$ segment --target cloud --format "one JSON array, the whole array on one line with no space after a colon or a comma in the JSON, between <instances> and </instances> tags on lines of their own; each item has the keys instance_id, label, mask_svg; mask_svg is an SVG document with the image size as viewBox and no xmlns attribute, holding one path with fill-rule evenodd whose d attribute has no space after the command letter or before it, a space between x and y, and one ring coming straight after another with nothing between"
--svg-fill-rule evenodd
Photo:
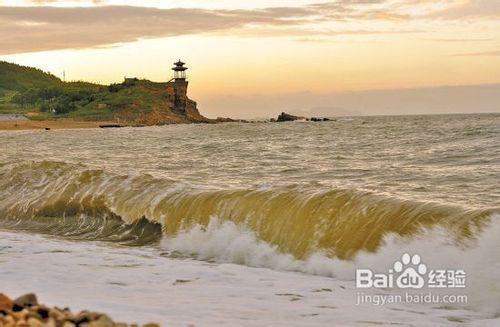
<instances>
[{"instance_id":1,"label":"cloud","mask_svg":"<svg viewBox=\"0 0 500 327\"><path fill-rule=\"evenodd\" d=\"M224 30L241 27L247 24L266 24L278 26L283 25L287 26L301 24L300 18L308 16L308 10L299 8L277 8L258 10L232 10L178 9L164 9L123 6L101 6L95 7L62 8L58 7L0 7L0 54L7 54L24 52L70 48L81 48L92 47L114 43L134 41L138 39L181 35Z\"/></svg>"},{"instance_id":2,"label":"cloud","mask_svg":"<svg viewBox=\"0 0 500 327\"><path fill-rule=\"evenodd\" d=\"M142 39L205 33L224 34L253 37L258 36L274 36L309 39L315 39L344 34L409 33L421 28L406 23L418 17L410 8L433 2L410 0L340 0L323 2L301 6L288 6L268 8L242 9L218 9L184 8L161 9L150 7L122 6L109 6L105 0L93 0L94 6L76 7L52 7L60 2L56 0L34 0L38 6L26 7L0 6L0 55L49 50L101 47L119 43L131 42ZM456 6L457 0L446 0L454 5L444 7L449 10L474 11L486 12L499 6L489 4L484 0L470 0L467 6ZM453 12L442 9L437 13L444 17L453 16ZM378 28L372 28L371 22L383 22L383 25L373 24Z\"/></svg>"},{"instance_id":3,"label":"cloud","mask_svg":"<svg viewBox=\"0 0 500 327\"><path fill-rule=\"evenodd\" d=\"M438 17L444 19L452 19L452 20L468 18L483 18L496 19L500 18L500 1L494 0L476 0L458 1L454 0L456 1L451 1L452 5L446 7L441 10L438 10L430 14L429 16L434 17Z\"/></svg>"},{"instance_id":4,"label":"cloud","mask_svg":"<svg viewBox=\"0 0 500 327\"><path fill-rule=\"evenodd\" d=\"M494 40L494 38L435 38L431 39L426 39L426 41L440 42L448 42L453 43L458 42L456 43L471 42L488 42Z\"/></svg>"},{"instance_id":5,"label":"cloud","mask_svg":"<svg viewBox=\"0 0 500 327\"><path fill-rule=\"evenodd\" d=\"M478 56L500 56L500 50L496 50L498 51L489 51L477 52L461 53L453 54L450 56L459 57Z\"/></svg>"},{"instance_id":6,"label":"cloud","mask_svg":"<svg viewBox=\"0 0 500 327\"><path fill-rule=\"evenodd\" d=\"M148 7L117 6L63 7L42 6L24 7L0 7L0 54L9 54L47 50L94 47L112 44L135 41L139 39L174 36L201 33L230 32L247 27L261 27L270 30L275 29L277 35L287 36L286 29L293 29L289 36L296 36L298 28L302 29L301 36L308 37L323 33L306 27L311 24L331 21L335 13L343 13L344 17L355 19L396 20L403 19L403 16L377 10L370 10L364 13L365 7L371 9L371 5L384 2L386 0L342 0L298 7L279 7L242 10L186 8L163 9ZM333 34L343 33L341 28ZM41 4L48 1L37 1ZM348 30L345 34L353 34Z\"/></svg>"}]
</instances>

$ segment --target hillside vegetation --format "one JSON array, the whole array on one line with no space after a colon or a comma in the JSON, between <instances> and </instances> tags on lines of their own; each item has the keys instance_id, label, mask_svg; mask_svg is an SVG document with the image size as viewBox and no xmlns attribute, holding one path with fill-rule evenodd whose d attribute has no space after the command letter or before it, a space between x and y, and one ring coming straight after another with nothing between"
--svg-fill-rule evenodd
<instances>
[{"instance_id":1,"label":"hillside vegetation","mask_svg":"<svg viewBox=\"0 0 500 327\"><path fill-rule=\"evenodd\" d=\"M31 88L39 88L53 86L57 86L63 83L61 80L55 76L35 68L27 67L0 61L0 90L17 91L25 91Z\"/></svg>"},{"instance_id":2,"label":"hillside vegetation","mask_svg":"<svg viewBox=\"0 0 500 327\"><path fill-rule=\"evenodd\" d=\"M55 76L37 69L4 62L0 62L0 114L10 113L21 114L33 120L48 120L65 118L77 120L114 121L132 124L153 124L191 122L190 117L169 107L165 90L166 83L157 83L146 80L128 79L119 84L101 85L83 82L64 82ZM207 120L200 115L196 122Z\"/></svg>"}]
</instances>

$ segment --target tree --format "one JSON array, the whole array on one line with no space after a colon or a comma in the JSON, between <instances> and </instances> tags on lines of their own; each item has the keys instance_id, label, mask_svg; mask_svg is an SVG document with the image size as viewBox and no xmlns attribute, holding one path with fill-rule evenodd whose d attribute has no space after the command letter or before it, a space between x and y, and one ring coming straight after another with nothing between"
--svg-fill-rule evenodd
<instances>
[{"instance_id":1,"label":"tree","mask_svg":"<svg viewBox=\"0 0 500 327\"><path fill-rule=\"evenodd\" d=\"M43 88L39 89L38 94L39 97L45 100L49 100L57 97L63 94L63 92L61 88L57 87L45 87L47 88Z\"/></svg>"},{"instance_id":2,"label":"tree","mask_svg":"<svg viewBox=\"0 0 500 327\"><path fill-rule=\"evenodd\" d=\"M114 93L115 93L121 90L122 88L123 90L123 86L122 84L118 84L112 83L114 84L110 84L108 87L109 92Z\"/></svg>"},{"instance_id":3,"label":"tree","mask_svg":"<svg viewBox=\"0 0 500 327\"><path fill-rule=\"evenodd\" d=\"M54 110L55 114L65 114L73 111L77 109L74 103L72 102L70 97L65 95L65 96L60 97L57 101L54 106Z\"/></svg>"}]
</instances>

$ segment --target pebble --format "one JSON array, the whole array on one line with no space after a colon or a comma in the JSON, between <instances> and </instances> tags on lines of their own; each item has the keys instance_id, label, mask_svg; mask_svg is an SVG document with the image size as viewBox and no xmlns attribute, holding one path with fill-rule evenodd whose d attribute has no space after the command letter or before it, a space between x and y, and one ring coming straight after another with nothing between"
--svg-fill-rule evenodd
<instances>
[{"instance_id":1,"label":"pebble","mask_svg":"<svg viewBox=\"0 0 500 327\"><path fill-rule=\"evenodd\" d=\"M115 322L108 316L102 313L86 311L82 311L78 313L72 313L69 308L60 309L56 307L52 308L40 305L35 294L31 293L23 295L13 301L6 295L0 292L0 327L134 327L138 324L130 324ZM149 323L142 326L145 327L160 327L155 323Z\"/></svg>"},{"instance_id":2,"label":"pebble","mask_svg":"<svg viewBox=\"0 0 500 327\"><path fill-rule=\"evenodd\" d=\"M2 293L0 293L0 310L3 310L9 308L9 309L12 307L13 303L11 299L4 294Z\"/></svg>"}]
</instances>

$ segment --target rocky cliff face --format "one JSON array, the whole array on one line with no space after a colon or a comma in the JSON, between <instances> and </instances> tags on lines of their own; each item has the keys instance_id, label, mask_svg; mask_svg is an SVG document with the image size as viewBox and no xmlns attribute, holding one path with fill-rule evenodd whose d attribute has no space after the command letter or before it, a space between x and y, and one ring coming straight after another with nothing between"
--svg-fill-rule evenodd
<instances>
[{"instance_id":1,"label":"rocky cliff face","mask_svg":"<svg viewBox=\"0 0 500 327\"><path fill-rule=\"evenodd\" d=\"M188 98L187 94L187 90L188 82L185 80L173 80L175 81L168 82L165 89L166 93L166 104L171 111L175 114L191 122L210 122L210 120L199 113L196 102Z\"/></svg>"},{"instance_id":2,"label":"rocky cliff face","mask_svg":"<svg viewBox=\"0 0 500 327\"><path fill-rule=\"evenodd\" d=\"M120 88L114 93L107 93L104 98L100 99L99 103L110 103L102 108L102 113L97 118L96 116L90 117L90 120L99 120L114 121L121 125L156 125L186 123L212 123L214 121L203 116L198 111L196 102L188 98L187 93L187 81L182 81L163 83L156 83L145 80L135 80L134 82ZM110 113L107 115L103 114L106 109Z\"/></svg>"}]
</instances>

